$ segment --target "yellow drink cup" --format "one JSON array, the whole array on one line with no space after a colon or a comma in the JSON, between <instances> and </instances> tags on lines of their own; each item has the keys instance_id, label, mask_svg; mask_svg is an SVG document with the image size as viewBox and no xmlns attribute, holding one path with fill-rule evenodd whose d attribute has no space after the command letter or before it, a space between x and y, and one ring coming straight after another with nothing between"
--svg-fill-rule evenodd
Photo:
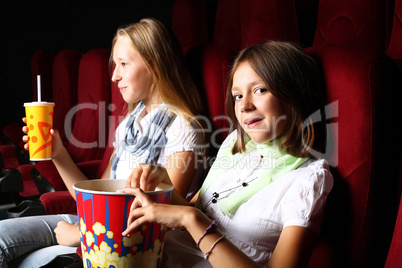
<instances>
[{"instance_id":1,"label":"yellow drink cup","mask_svg":"<svg viewBox=\"0 0 402 268\"><path fill-rule=\"evenodd\" d=\"M50 134L50 130L53 126L53 116L54 108L55 104L51 102L31 102L29 103L24 103L26 115L26 122L29 129L28 133L29 139L29 152L31 161L51 160L52 142L52 135Z\"/></svg>"}]
</instances>

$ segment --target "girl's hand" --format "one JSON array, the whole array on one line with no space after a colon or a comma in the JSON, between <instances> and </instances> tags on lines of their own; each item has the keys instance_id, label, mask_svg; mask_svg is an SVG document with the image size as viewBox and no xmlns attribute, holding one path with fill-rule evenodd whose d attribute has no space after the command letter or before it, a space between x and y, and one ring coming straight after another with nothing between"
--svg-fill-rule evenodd
<instances>
[{"instance_id":1,"label":"girl's hand","mask_svg":"<svg viewBox=\"0 0 402 268\"><path fill-rule=\"evenodd\" d=\"M56 228L54 230L58 244L60 245L67 246L78 246L80 243L80 239L78 222L74 224L71 224L65 221L59 221Z\"/></svg>"},{"instance_id":2,"label":"girl's hand","mask_svg":"<svg viewBox=\"0 0 402 268\"><path fill-rule=\"evenodd\" d=\"M29 150L29 146L28 144L29 140L29 136L28 135L24 135L22 138L23 142L25 143L24 145L24 149L28 151ZM23 126L22 129L22 131L26 134L28 133L29 129L27 126ZM22 120L26 125L26 117L23 117Z\"/></svg>"},{"instance_id":3,"label":"girl's hand","mask_svg":"<svg viewBox=\"0 0 402 268\"><path fill-rule=\"evenodd\" d=\"M133 230L134 230L146 223L159 223L171 228L184 228L184 223L186 216L194 210L196 210L192 207L162 204L158 204L153 202L141 189L137 188L125 188L118 191L125 193L135 195L135 199L131 205L130 212L127 223L127 229L123 233L124 236L130 236Z\"/></svg>"},{"instance_id":4,"label":"girl's hand","mask_svg":"<svg viewBox=\"0 0 402 268\"><path fill-rule=\"evenodd\" d=\"M53 137L52 138L52 158L58 157L57 156L58 152L60 152L64 146L58 131L53 129L51 129L50 132ZM28 135L24 135L22 138L23 142L25 142L24 147L24 149L28 151L29 149L29 137ZM25 134L28 134L29 130L30 129L26 126L24 126L23 125L22 130ZM26 125L26 117L23 117L22 120Z\"/></svg>"},{"instance_id":5,"label":"girl's hand","mask_svg":"<svg viewBox=\"0 0 402 268\"><path fill-rule=\"evenodd\" d=\"M129 188L131 187L136 188L140 188L145 191L152 191L162 182L169 183L167 184L172 184L166 169L159 165L139 164L131 173L126 182L126 187Z\"/></svg>"}]
</instances>

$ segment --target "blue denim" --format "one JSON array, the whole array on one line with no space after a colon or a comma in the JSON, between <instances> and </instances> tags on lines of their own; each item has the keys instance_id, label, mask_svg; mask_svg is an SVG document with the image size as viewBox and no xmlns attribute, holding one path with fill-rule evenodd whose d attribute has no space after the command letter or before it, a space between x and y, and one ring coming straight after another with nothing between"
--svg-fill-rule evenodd
<instances>
[{"instance_id":1,"label":"blue denim","mask_svg":"<svg viewBox=\"0 0 402 268\"><path fill-rule=\"evenodd\" d=\"M78 221L78 217L75 215L64 215L50 215L14 218L12 219L0 220L0 268L9 268L9 263L18 259L22 260L25 264L24 267L28 267L24 259L28 254L40 249L53 246L58 245L54 231L59 221L65 221L72 224ZM51 261L55 256L66 253L62 250L58 254L50 248L45 252L47 253L37 254L29 257L31 267L38 267ZM13 267L17 266L13 262Z\"/></svg>"}]
</instances>

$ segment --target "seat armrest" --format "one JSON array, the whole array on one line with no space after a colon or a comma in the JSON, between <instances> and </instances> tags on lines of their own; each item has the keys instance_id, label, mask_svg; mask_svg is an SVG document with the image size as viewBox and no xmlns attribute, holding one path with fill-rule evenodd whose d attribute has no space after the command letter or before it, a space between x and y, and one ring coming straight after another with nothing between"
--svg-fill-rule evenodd
<instances>
[{"instance_id":1,"label":"seat armrest","mask_svg":"<svg viewBox=\"0 0 402 268\"><path fill-rule=\"evenodd\" d=\"M47 215L56 214L70 214L75 213L77 212L76 207L76 202L68 191L55 191L57 192L52 192L41 194L40 199L45 208L46 213Z\"/></svg>"}]
</instances>

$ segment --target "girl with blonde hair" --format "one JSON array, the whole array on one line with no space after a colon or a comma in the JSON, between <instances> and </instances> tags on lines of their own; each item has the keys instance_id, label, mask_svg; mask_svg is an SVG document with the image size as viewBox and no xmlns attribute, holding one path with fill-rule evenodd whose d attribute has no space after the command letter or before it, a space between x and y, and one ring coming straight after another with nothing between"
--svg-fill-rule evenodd
<instances>
[{"instance_id":1,"label":"girl with blonde hair","mask_svg":"<svg viewBox=\"0 0 402 268\"><path fill-rule=\"evenodd\" d=\"M191 199L198 189L203 170L196 165L203 156L203 131L196 117L200 109L200 97L186 68L180 46L172 33L160 22L155 19L143 19L137 23L117 30L111 54L112 80L117 86L128 107L127 116L116 129L114 146L116 150L101 179L127 179L128 185L146 188L140 181L133 183L132 172L138 165L154 164L165 168L176 190L183 199ZM78 219L76 215L48 215L11 219L0 221L0 267L39 267L46 264L58 255L75 252L80 241L79 230L77 223ZM71 194L75 198L73 184L88 179L77 167L63 145L57 130L51 130L53 137L52 160ZM28 149L28 136L24 136L25 148ZM28 128L24 127L23 131L27 134Z\"/></svg>"}]
</instances>

